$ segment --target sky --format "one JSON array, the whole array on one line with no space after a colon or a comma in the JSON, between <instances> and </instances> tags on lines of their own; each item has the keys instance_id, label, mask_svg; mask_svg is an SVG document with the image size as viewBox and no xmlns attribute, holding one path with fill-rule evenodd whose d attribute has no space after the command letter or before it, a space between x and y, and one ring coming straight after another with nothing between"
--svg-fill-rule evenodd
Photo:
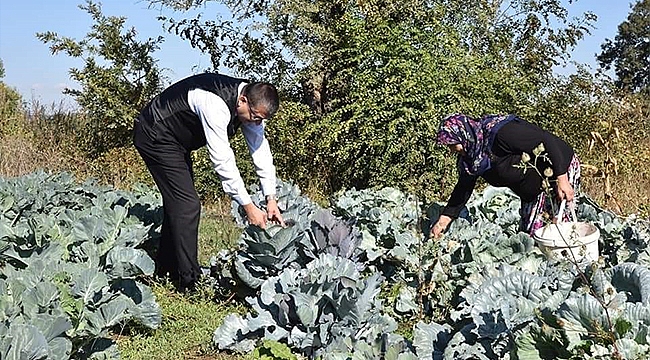
<instances>
[{"instance_id":1,"label":"sky","mask_svg":"<svg viewBox=\"0 0 650 360\"><path fill-rule=\"evenodd\" d=\"M78 40L83 38L93 23L86 12L77 7L84 0L1 0L0 5L0 54L5 70L4 82L18 90L26 101L34 101L43 104L74 104L71 98L61 94L64 88L79 88L69 76L69 68L82 66L80 59L73 59L64 54L52 55L48 46L36 38L35 33L50 31ZM147 0L105 0L101 3L104 16L126 16L126 28L135 27L141 41L150 37L165 36L166 40L154 54L170 82L174 82L210 66L210 59L173 34L167 34L156 17L160 14L182 19L183 14L169 11L162 13L160 8L149 8ZM569 0L564 0L570 16L576 16L590 10L599 17L591 34L582 40L572 53L571 61L590 65L594 70L597 66L595 55L601 51L601 44L607 39L615 39L618 25L626 19L635 0L578 0L568 4ZM210 5L202 10L206 15L223 12L223 8L216 5ZM555 69L560 74L572 73L574 67Z\"/></svg>"}]
</instances>

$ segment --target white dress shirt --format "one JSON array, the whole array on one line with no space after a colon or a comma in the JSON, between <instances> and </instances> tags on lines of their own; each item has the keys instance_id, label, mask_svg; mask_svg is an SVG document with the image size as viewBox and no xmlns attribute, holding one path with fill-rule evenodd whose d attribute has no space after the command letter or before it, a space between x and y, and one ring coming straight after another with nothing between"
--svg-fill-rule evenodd
<instances>
[{"instance_id":1,"label":"white dress shirt","mask_svg":"<svg viewBox=\"0 0 650 360\"><path fill-rule=\"evenodd\" d=\"M230 110L223 99L214 93L200 89L195 89L188 92L188 102L191 109L201 120L205 134L209 156L222 183L223 190L242 206L251 203L251 198L242 179L236 164L235 157L228 138L227 128L231 118ZM255 167L256 173L260 181L263 195L274 195L276 191L276 172L269 144L264 135L264 121L259 125L253 122L242 121L240 127L245 139ZM239 87L238 91L239 95L246 84L242 83Z\"/></svg>"}]
</instances>

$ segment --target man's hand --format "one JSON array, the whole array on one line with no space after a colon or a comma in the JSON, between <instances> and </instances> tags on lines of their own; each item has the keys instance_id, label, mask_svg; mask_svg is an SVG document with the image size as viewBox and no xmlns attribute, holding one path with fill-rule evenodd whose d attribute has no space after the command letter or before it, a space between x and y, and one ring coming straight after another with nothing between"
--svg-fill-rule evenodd
<instances>
[{"instance_id":1,"label":"man's hand","mask_svg":"<svg viewBox=\"0 0 650 360\"><path fill-rule=\"evenodd\" d=\"M564 174L557 177L557 184L558 196L559 200L566 199L567 203L573 201L575 194L573 188L568 180L567 174Z\"/></svg>"},{"instance_id":2,"label":"man's hand","mask_svg":"<svg viewBox=\"0 0 650 360\"><path fill-rule=\"evenodd\" d=\"M243 206L247 216L248 223L251 225L255 225L263 229L267 228L266 227L266 213L258 208L257 206L252 203L250 203Z\"/></svg>"},{"instance_id":3,"label":"man's hand","mask_svg":"<svg viewBox=\"0 0 650 360\"><path fill-rule=\"evenodd\" d=\"M451 221L453 219L450 217L445 215L441 215L437 222L433 226L430 231L430 238L439 238Z\"/></svg>"},{"instance_id":4,"label":"man's hand","mask_svg":"<svg viewBox=\"0 0 650 360\"><path fill-rule=\"evenodd\" d=\"M268 220L280 225L284 227L285 225L283 218L277 205L277 201L275 198L267 197L267 214Z\"/></svg>"}]
</instances>

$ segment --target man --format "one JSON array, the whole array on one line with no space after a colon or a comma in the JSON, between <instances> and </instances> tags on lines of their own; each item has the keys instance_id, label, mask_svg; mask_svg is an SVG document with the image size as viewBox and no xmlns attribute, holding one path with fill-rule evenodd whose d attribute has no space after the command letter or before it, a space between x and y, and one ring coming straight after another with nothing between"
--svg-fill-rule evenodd
<instances>
[{"instance_id":1,"label":"man","mask_svg":"<svg viewBox=\"0 0 650 360\"><path fill-rule=\"evenodd\" d=\"M273 85L266 83L250 83L245 80L212 73L205 73L186 78L170 86L150 102L141 112L134 122L134 144L143 159L163 197L164 216L160 244L156 259L156 275L163 276L169 275L175 280L180 291L192 290L201 272L197 256L198 230L201 204L194 185L190 152L205 145L226 193L244 207L249 223L265 229L266 219L283 225L283 220L275 200L276 184L275 169L269 145L264 135L264 122L275 114L279 106L277 90ZM267 203L267 214L253 204L235 162L235 158L229 142L240 127L252 157Z\"/></svg>"}]
</instances>

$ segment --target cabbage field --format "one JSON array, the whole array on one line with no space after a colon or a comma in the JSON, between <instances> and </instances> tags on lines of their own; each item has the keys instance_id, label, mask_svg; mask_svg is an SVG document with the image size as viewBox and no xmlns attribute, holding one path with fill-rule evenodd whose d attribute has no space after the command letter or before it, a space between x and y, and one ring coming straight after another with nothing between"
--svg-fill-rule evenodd
<instances>
[{"instance_id":1,"label":"cabbage field","mask_svg":"<svg viewBox=\"0 0 650 360\"><path fill-rule=\"evenodd\" d=\"M142 247L156 237L156 231L163 218L159 199L150 192L141 194L120 192L89 183L77 185L69 174L49 175L38 173L14 179L0 179L0 359L116 359L120 357L117 347L108 337L108 331L115 326L131 322L150 328L157 328L161 322L161 312L149 287L140 280L154 273L154 262Z\"/></svg>"},{"instance_id":2,"label":"cabbage field","mask_svg":"<svg viewBox=\"0 0 650 360\"><path fill-rule=\"evenodd\" d=\"M621 218L601 209L585 196L579 198L577 212L582 221L593 222L601 231L599 262L577 264L545 256L527 234L517 233L519 200L507 190L489 187L474 194L461 218L453 222L446 235L434 241L427 238L428 228L441 209L439 204L421 204L417 198L391 188L343 192L336 195L325 209L301 194L295 183L278 184L279 205L289 227L271 226L265 230L246 225L240 207L233 203L233 219L243 228L238 249L224 249L212 257L207 282L219 295L247 305L248 315L229 314L213 334L214 346L222 351L245 354L265 346L279 351L288 348L298 357L322 359L639 359L650 358L650 226L635 217ZM147 251L155 246L162 218L160 200L154 191L143 188L129 193L89 183L78 184L65 174L50 175L38 173L14 179L0 179L0 359L119 359L119 352L110 337L111 328L132 325L155 328L161 324L161 312L147 284L154 267ZM253 201L264 207L262 194L253 188Z\"/></svg>"}]
</instances>

